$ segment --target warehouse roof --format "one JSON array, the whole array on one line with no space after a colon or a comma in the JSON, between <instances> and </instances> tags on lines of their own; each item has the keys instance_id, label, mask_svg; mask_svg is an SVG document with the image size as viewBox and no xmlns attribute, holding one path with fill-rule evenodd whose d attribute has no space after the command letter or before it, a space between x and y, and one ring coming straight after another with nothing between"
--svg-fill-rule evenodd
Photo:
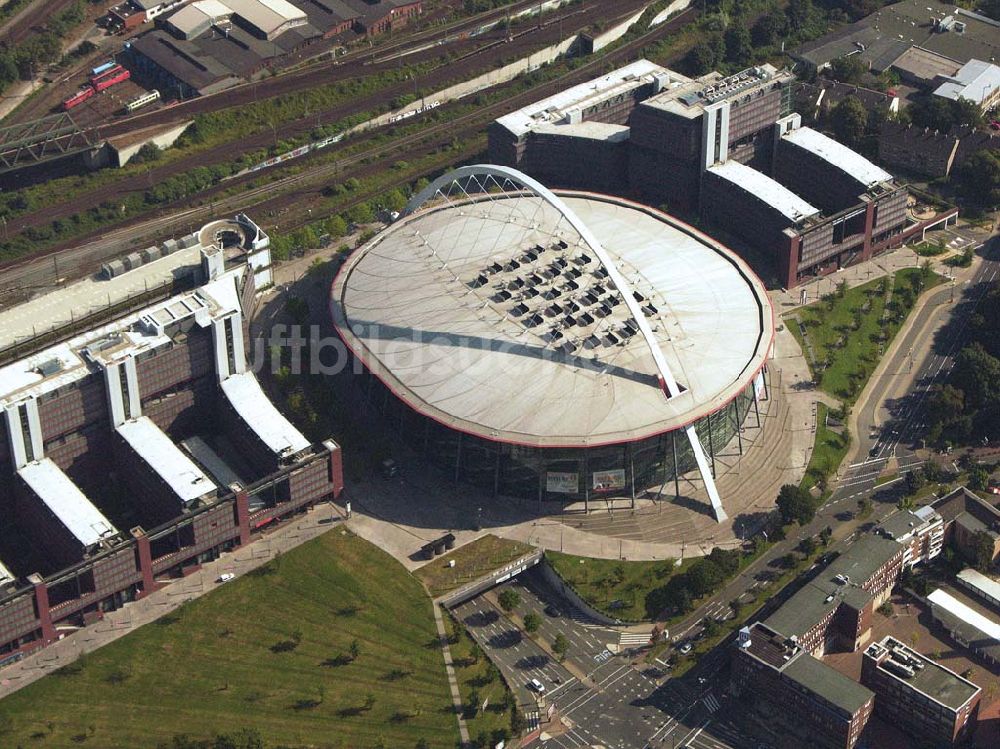
<instances>
[{"instance_id":1,"label":"warehouse roof","mask_svg":"<svg viewBox=\"0 0 1000 749\"><path fill-rule=\"evenodd\" d=\"M533 193L478 201L474 210L455 204L425 209L400 220L351 257L335 281L330 302L336 326L354 353L412 408L451 427L490 439L540 446L591 446L643 438L684 426L722 407L747 388L766 360L773 335L772 308L761 283L737 256L703 235L653 209L606 196L566 192L561 199L600 242L637 293L666 362L684 391L668 399L659 386L654 359L604 270L561 209Z\"/></svg>"},{"instance_id":2,"label":"warehouse roof","mask_svg":"<svg viewBox=\"0 0 1000 749\"><path fill-rule=\"evenodd\" d=\"M709 171L734 184L784 216L791 222L798 223L808 218L819 214L820 210L812 205L780 183L763 173L734 160L729 161L709 167Z\"/></svg>"},{"instance_id":3,"label":"warehouse roof","mask_svg":"<svg viewBox=\"0 0 1000 749\"><path fill-rule=\"evenodd\" d=\"M7 585L14 583L16 579L13 573L3 564L2 560L0 560L0 589Z\"/></svg>"},{"instance_id":4,"label":"warehouse roof","mask_svg":"<svg viewBox=\"0 0 1000 749\"><path fill-rule=\"evenodd\" d=\"M517 136L524 135L539 125L573 121L574 114L599 103L653 82L657 78L675 80L684 78L647 60L641 59L596 79L566 89L554 95L499 118L496 122Z\"/></svg>"},{"instance_id":5,"label":"warehouse roof","mask_svg":"<svg viewBox=\"0 0 1000 749\"><path fill-rule=\"evenodd\" d=\"M221 382L221 387L227 399L246 424L268 447L275 454L281 456L290 456L309 447L310 443L277 409L263 391L256 377L250 372L232 375Z\"/></svg>"},{"instance_id":6,"label":"warehouse roof","mask_svg":"<svg viewBox=\"0 0 1000 749\"><path fill-rule=\"evenodd\" d=\"M950 622L957 625L964 625L980 634L965 638L969 642L984 641L977 643L977 647L1000 648L1000 623L982 614L956 598L943 589L937 589L927 596L934 608L936 617L941 611L950 617Z\"/></svg>"},{"instance_id":7,"label":"warehouse roof","mask_svg":"<svg viewBox=\"0 0 1000 749\"><path fill-rule=\"evenodd\" d=\"M293 22L306 23L306 14L301 10L285 0L226 0L227 3L239 17L243 19L269 37L285 25Z\"/></svg>"},{"instance_id":8,"label":"warehouse roof","mask_svg":"<svg viewBox=\"0 0 1000 749\"><path fill-rule=\"evenodd\" d=\"M27 464L18 470L18 474L32 491L58 520L77 540L83 547L89 547L107 538L117 535L118 531L54 462L46 457L38 461Z\"/></svg>"},{"instance_id":9,"label":"warehouse roof","mask_svg":"<svg viewBox=\"0 0 1000 749\"><path fill-rule=\"evenodd\" d=\"M963 98L981 104L988 100L1000 85L1000 69L997 65L979 60L971 60L962 66L952 78L943 83L933 92L937 95L952 100Z\"/></svg>"},{"instance_id":10,"label":"warehouse roof","mask_svg":"<svg viewBox=\"0 0 1000 749\"><path fill-rule=\"evenodd\" d=\"M168 24L180 34L186 38L191 38L207 31L213 23L231 16L234 12L232 8L219 0L197 0L195 2L183 7L168 17Z\"/></svg>"},{"instance_id":11,"label":"warehouse roof","mask_svg":"<svg viewBox=\"0 0 1000 749\"><path fill-rule=\"evenodd\" d=\"M853 150L820 132L804 126L785 133L782 138L814 154L852 177L865 186L866 189L883 182L892 180L892 175Z\"/></svg>"},{"instance_id":12,"label":"warehouse roof","mask_svg":"<svg viewBox=\"0 0 1000 749\"><path fill-rule=\"evenodd\" d=\"M196 500L215 491L217 487L194 462L157 426L147 417L143 416L136 419L128 421L116 427L116 432L123 437L132 449L173 491L185 508Z\"/></svg>"},{"instance_id":13,"label":"warehouse roof","mask_svg":"<svg viewBox=\"0 0 1000 749\"><path fill-rule=\"evenodd\" d=\"M959 580L971 589L987 599L1000 602L1000 583L972 568L967 568L959 572L957 576Z\"/></svg>"}]
</instances>

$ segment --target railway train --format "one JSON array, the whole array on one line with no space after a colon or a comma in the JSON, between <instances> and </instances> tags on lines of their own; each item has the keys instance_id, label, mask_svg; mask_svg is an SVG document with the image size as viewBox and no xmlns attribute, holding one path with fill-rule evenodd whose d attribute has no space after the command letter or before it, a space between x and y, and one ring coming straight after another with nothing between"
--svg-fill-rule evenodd
<instances>
[{"instance_id":1,"label":"railway train","mask_svg":"<svg viewBox=\"0 0 1000 749\"><path fill-rule=\"evenodd\" d=\"M131 75L130 71L118 64L112 63L109 68L106 64L93 69L89 78L88 86L83 88L62 102L63 111L68 111L81 104L97 93L101 92L117 84L129 79Z\"/></svg>"}]
</instances>

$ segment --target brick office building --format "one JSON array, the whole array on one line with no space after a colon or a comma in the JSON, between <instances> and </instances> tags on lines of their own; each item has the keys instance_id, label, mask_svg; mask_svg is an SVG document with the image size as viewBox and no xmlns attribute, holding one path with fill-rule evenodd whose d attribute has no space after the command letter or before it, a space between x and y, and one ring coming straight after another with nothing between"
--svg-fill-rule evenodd
<instances>
[{"instance_id":1,"label":"brick office building","mask_svg":"<svg viewBox=\"0 0 1000 749\"><path fill-rule=\"evenodd\" d=\"M875 710L879 717L918 739L931 741L935 746L954 746L962 743L975 732L982 689L977 685L919 653L890 635L879 642L870 644L863 653L861 683L876 693Z\"/></svg>"},{"instance_id":2,"label":"brick office building","mask_svg":"<svg viewBox=\"0 0 1000 749\"><path fill-rule=\"evenodd\" d=\"M497 120L489 129L490 157L496 163L513 166L552 185L634 195L651 204L677 206L696 212L707 222L736 236L785 287L793 287L809 276L827 273L870 257L899 242L906 223L906 192L889 174L855 152L801 124L801 118L792 112L792 74L767 64L725 77L715 72L694 80L641 60L591 82L577 86Z\"/></svg>"},{"instance_id":3,"label":"brick office building","mask_svg":"<svg viewBox=\"0 0 1000 749\"><path fill-rule=\"evenodd\" d=\"M274 408L247 367L247 317L252 315L257 284L269 282L268 238L245 216L234 222L216 222L199 232L201 285L92 328L80 320L63 341L0 367L0 508L14 520L0 540L6 583L0 593L0 658L53 641L58 623L83 624L157 587L159 581L182 575L249 539L253 530L339 493L343 482L339 447L331 441L312 445ZM215 242L225 233L242 237L243 247L222 250ZM198 451L183 443L198 439Z\"/></svg>"},{"instance_id":4,"label":"brick office building","mask_svg":"<svg viewBox=\"0 0 1000 749\"><path fill-rule=\"evenodd\" d=\"M731 689L734 694L750 705L756 714L771 727L780 726L787 737L798 737L802 745L827 749L853 749L858 742L872 713L875 695L867 688L855 682L812 656L794 638L790 638L758 622L741 630L732 655Z\"/></svg>"}]
</instances>

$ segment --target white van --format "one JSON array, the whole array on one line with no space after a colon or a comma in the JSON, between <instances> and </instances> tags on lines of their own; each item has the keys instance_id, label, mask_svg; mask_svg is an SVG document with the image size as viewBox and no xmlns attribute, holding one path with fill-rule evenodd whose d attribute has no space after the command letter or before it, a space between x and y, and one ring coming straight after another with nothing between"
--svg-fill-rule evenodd
<instances>
[{"instance_id":1,"label":"white van","mask_svg":"<svg viewBox=\"0 0 1000 749\"><path fill-rule=\"evenodd\" d=\"M534 678L529 681L527 686L539 694L545 694L545 686L537 679Z\"/></svg>"}]
</instances>

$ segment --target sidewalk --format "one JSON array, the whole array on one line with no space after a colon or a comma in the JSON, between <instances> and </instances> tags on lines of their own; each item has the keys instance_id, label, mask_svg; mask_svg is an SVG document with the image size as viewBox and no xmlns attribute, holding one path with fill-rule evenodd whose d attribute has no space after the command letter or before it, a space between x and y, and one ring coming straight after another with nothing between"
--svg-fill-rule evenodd
<instances>
[{"instance_id":1,"label":"sidewalk","mask_svg":"<svg viewBox=\"0 0 1000 749\"><path fill-rule=\"evenodd\" d=\"M220 585L217 578L226 571L239 576L264 565L276 555L290 550L341 525L336 522L341 516L334 506L327 502L316 506L305 515L202 566L200 570L183 579L175 580L143 599L127 604L122 608L106 615L104 619L74 632L51 644L0 670L0 699L93 651L128 634L186 603L211 591Z\"/></svg>"}]
</instances>

